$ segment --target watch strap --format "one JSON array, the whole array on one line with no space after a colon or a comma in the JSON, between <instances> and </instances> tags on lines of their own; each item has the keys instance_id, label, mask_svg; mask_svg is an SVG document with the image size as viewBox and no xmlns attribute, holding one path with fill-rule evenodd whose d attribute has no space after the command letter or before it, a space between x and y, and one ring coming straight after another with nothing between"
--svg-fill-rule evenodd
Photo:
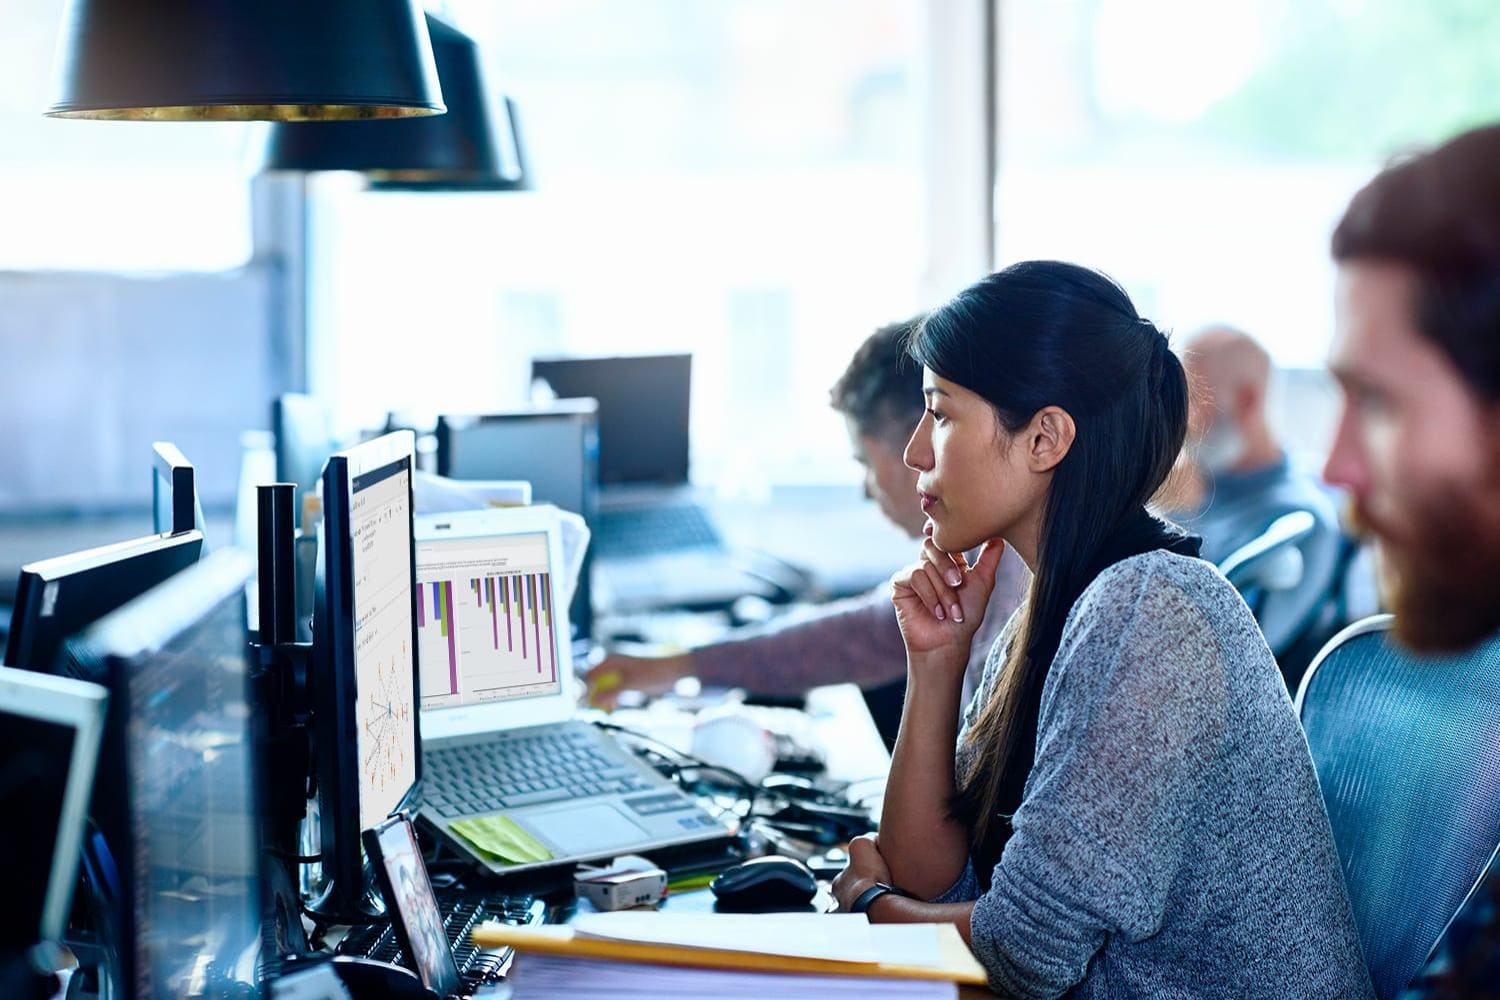
<instances>
[{"instance_id":1,"label":"watch strap","mask_svg":"<svg viewBox=\"0 0 1500 1000\"><path fill-rule=\"evenodd\" d=\"M910 894L892 885L881 882L876 882L864 891L854 900L849 912L854 913L866 913L876 900L887 894L892 894L906 898L912 898Z\"/></svg>"}]
</instances>

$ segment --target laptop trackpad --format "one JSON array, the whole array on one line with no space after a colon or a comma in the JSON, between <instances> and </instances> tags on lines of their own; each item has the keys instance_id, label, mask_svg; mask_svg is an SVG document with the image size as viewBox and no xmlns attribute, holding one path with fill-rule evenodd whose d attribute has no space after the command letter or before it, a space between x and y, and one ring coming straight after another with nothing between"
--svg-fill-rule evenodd
<instances>
[{"instance_id":1,"label":"laptop trackpad","mask_svg":"<svg viewBox=\"0 0 1500 1000\"><path fill-rule=\"evenodd\" d=\"M646 837L646 831L612 806L601 804L592 804L558 811L530 814L514 818L553 845L561 855L583 854L613 849L623 845L641 843Z\"/></svg>"}]
</instances>

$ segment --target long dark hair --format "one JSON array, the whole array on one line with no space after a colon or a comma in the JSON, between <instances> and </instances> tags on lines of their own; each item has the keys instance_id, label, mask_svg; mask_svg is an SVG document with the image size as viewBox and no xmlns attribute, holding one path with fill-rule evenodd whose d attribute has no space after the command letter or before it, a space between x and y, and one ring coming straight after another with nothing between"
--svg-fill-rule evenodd
<instances>
[{"instance_id":1,"label":"long dark hair","mask_svg":"<svg viewBox=\"0 0 1500 1000\"><path fill-rule=\"evenodd\" d=\"M1020 431L1040 409L1055 405L1069 412L1076 425L1076 440L1054 471L1043 513L1040 544L1031 589L997 686L968 734L971 755L952 808L971 830L977 871L985 882L1000 854L1034 760L1041 692L1071 607L1100 571L1126 555L1175 543L1183 538L1145 513L1145 505L1162 484L1182 448L1187 424L1188 390L1183 369L1159 328L1140 316L1125 291L1105 274L1054 260L1014 264L978 282L926 317L911 338L909 352L929 370L987 399L1007 432Z\"/></svg>"}]
</instances>

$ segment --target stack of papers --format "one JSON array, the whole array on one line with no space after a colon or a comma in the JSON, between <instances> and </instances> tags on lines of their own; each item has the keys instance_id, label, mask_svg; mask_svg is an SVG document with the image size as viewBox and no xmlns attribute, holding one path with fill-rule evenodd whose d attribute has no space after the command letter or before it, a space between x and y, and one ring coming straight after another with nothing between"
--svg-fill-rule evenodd
<instances>
[{"instance_id":1,"label":"stack of papers","mask_svg":"<svg viewBox=\"0 0 1500 1000\"><path fill-rule=\"evenodd\" d=\"M517 962L509 979L512 1000L577 1000L581 997L657 997L666 998L749 997L782 1000L824 1000L828 998L893 998L920 1000L957 997L957 986L950 982L692 968L536 955L530 955Z\"/></svg>"},{"instance_id":2,"label":"stack of papers","mask_svg":"<svg viewBox=\"0 0 1500 1000\"><path fill-rule=\"evenodd\" d=\"M794 1000L801 997L955 997L958 982L984 984L985 975L951 924L870 925L862 914L736 914L623 911L582 915L570 926L521 927L486 925L475 930L474 941L481 946L513 945L520 954L509 980L514 1000L543 1000L550 997L609 996L639 997L750 996Z\"/></svg>"},{"instance_id":3,"label":"stack of papers","mask_svg":"<svg viewBox=\"0 0 1500 1000\"><path fill-rule=\"evenodd\" d=\"M900 933L913 926L928 932L933 948L923 956L933 965L939 961L933 925L871 925L863 914L759 914L679 913L644 911L617 911L580 915L570 923L575 936L648 945L672 946L872 964L883 960L874 940L875 932L894 931Z\"/></svg>"}]
</instances>

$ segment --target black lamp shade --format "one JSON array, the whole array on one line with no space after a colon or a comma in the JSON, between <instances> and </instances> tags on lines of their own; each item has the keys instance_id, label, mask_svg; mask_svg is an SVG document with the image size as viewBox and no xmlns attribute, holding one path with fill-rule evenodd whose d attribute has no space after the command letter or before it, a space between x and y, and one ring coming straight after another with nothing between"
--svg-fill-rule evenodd
<instances>
[{"instance_id":1,"label":"black lamp shade","mask_svg":"<svg viewBox=\"0 0 1500 1000\"><path fill-rule=\"evenodd\" d=\"M356 171L368 175L372 190L526 190L530 185L514 103L506 97L502 107L487 96L477 46L471 38L430 14L426 22L448 113L428 118L380 121L283 123L272 127L265 169L272 171Z\"/></svg>"},{"instance_id":2,"label":"black lamp shade","mask_svg":"<svg viewBox=\"0 0 1500 1000\"><path fill-rule=\"evenodd\" d=\"M58 53L58 98L47 112L50 116L121 120L308 120L388 118L440 115L445 107L423 15L415 0L68 0Z\"/></svg>"}]
</instances>

